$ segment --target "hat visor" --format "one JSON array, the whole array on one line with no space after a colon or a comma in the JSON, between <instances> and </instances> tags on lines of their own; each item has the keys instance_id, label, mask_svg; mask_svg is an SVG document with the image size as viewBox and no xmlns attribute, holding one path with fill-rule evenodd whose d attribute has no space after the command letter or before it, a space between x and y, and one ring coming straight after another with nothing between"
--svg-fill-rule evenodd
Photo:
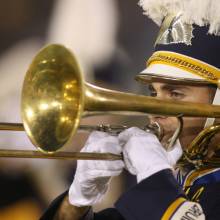
<instances>
[{"instance_id":1,"label":"hat visor","mask_svg":"<svg viewBox=\"0 0 220 220\"><path fill-rule=\"evenodd\" d=\"M135 77L136 80L143 83L147 83L158 82L174 84L198 85L212 85L214 84L210 82L201 77L196 75L192 73L176 67L164 64L152 64Z\"/></svg>"}]
</instances>

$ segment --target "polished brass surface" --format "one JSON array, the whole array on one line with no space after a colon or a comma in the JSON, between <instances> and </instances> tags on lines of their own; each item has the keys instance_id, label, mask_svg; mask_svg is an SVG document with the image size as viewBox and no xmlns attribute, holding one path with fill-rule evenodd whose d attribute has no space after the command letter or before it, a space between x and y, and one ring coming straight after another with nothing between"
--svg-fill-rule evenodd
<instances>
[{"instance_id":1,"label":"polished brass surface","mask_svg":"<svg viewBox=\"0 0 220 220\"><path fill-rule=\"evenodd\" d=\"M0 122L0 130L4 130L17 131L24 131L24 127L22 123L6 123Z\"/></svg>"},{"instance_id":2,"label":"polished brass surface","mask_svg":"<svg viewBox=\"0 0 220 220\"><path fill-rule=\"evenodd\" d=\"M61 45L54 44L44 48L37 54L28 70L26 75L22 92L22 116L25 129L30 139L35 146L43 152L52 153L59 149L68 142L78 128L83 112L95 112L124 111L149 113L174 116L213 117L213 118L220 117L220 107L215 105L182 102L166 100L161 100L156 98L104 89L87 83L84 83L80 69L74 56L68 49Z\"/></svg>"},{"instance_id":3,"label":"polished brass surface","mask_svg":"<svg viewBox=\"0 0 220 220\"><path fill-rule=\"evenodd\" d=\"M179 101L175 101L175 103L171 100L163 100L147 96L140 95L104 89L90 84L85 84L85 103L84 107L85 111L126 111L143 112L151 114L155 114L172 116L203 117L211 117L216 118L220 117L220 106L216 105L186 102Z\"/></svg>"},{"instance_id":4,"label":"polished brass surface","mask_svg":"<svg viewBox=\"0 0 220 220\"><path fill-rule=\"evenodd\" d=\"M32 158L51 159L59 159L70 160L68 159L75 160L122 160L122 155L117 155L109 153L96 153L76 152L56 152L52 154L46 154L39 151L21 150L14 150L0 149L0 157L3 158Z\"/></svg>"},{"instance_id":5,"label":"polished brass surface","mask_svg":"<svg viewBox=\"0 0 220 220\"><path fill-rule=\"evenodd\" d=\"M46 154L39 151L23 150L16 150L0 149L0 158L30 158L53 159L63 159L67 160L69 159L74 160L78 159L83 160L122 160L122 155L118 155L110 153L97 153L75 152L57 152L50 154ZM129 128L128 126L122 125L80 125L78 128L79 131L87 131L85 132L100 131L107 132L112 135L117 135L124 130ZM0 122L0 130L19 131L24 131L24 127L22 123L8 123ZM140 128L146 131L154 133L159 139L163 136L163 132L162 128L158 125L150 124L148 124L143 127Z\"/></svg>"},{"instance_id":6,"label":"polished brass surface","mask_svg":"<svg viewBox=\"0 0 220 220\"><path fill-rule=\"evenodd\" d=\"M23 85L21 110L24 127L30 139L35 146L41 150L47 152L54 152L63 146L70 138L78 127L82 112L84 103L84 88L82 76L80 73L79 67L72 53L63 46L55 45L50 45L39 52L34 59L27 72Z\"/></svg>"},{"instance_id":7,"label":"polished brass surface","mask_svg":"<svg viewBox=\"0 0 220 220\"><path fill-rule=\"evenodd\" d=\"M0 149L0 157L3 158L31 158L52 159L63 159L67 160L69 159L73 160L77 159L84 160L118 160L122 159L122 156L109 153L102 153L104 154L95 153L75 152L56 152L52 154L46 154L38 151L22 150L14 150ZM0 122L0 130L20 131L24 131L24 127L22 123L6 123ZM79 125L79 130L87 131L90 132L94 130L104 130L102 131L109 129L109 132L114 132L114 128L112 128L109 126L105 127L104 125L94 125L96 126L90 125ZM125 127L120 127L121 131ZM117 131L119 131L119 127L118 126Z\"/></svg>"},{"instance_id":8,"label":"polished brass surface","mask_svg":"<svg viewBox=\"0 0 220 220\"><path fill-rule=\"evenodd\" d=\"M0 130L16 130L21 131L25 129L30 139L35 146L43 152L49 154L45 154L36 151L0 150L0 157L46 158L63 159L86 159L115 160L122 159L122 155L72 152L55 152L68 142L77 129L81 129L89 131L103 129L109 132L115 131L116 133L126 128L116 126L111 127L79 125L81 117L108 114L118 114L133 115L138 114L145 115L148 113L181 117L185 116L198 117L211 117L215 118L220 117L220 107L212 105L194 103L165 101L156 98L110 90L94 86L83 81L82 74L75 58L69 50L60 45L49 45L40 51L34 59L26 75L22 92L22 103L21 107L22 111L23 124L15 123L0 123ZM193 161L196 154L201 155L205 148L203 147L197 148L199 140L203 138L198 137L187 152L185 152L187 159ZM172 146L181 131L182 123L174 137L169 144ZM206 141L209 136L205 131ZM207 133L214 134L212 129ZM201 159L197 157L197 165Z\"/></svg>"},{"instance_id":9,"label":"polished brass surface","mask_svg":"<svg viewBox=\"0 0 220 220\"><path fill-rule=\"evenodd\" d=\"M220 162L219 147L217 147L213 149L211 149L211 156L209 155L210 151L209 145L212 139L220 130L220 124L216 124L208 127L201 131L196 138L195 138L184 152L183 156L178 163L180 167L181 166L189 165L190 164L194 166L198 169L205 167L205 168L210 167L208 168L214 167L218 167L220 166Z\"/></svg>"}]
</instances>

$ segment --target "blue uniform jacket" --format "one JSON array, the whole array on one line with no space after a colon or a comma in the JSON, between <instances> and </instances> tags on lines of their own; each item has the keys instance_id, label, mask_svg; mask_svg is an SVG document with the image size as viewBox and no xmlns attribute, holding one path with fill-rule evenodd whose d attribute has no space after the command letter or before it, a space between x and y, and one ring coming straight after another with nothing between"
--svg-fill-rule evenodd
<instances>
[{"instance_id":1,"label":"blue uniform jacket","mask_svg":"<svg viewBox=\"0 0 220 220\"><path fill-rule=\"evenodd\" d=\"M180 211L182 216L177 218L181 220L189 220L200 219L201 211L196 205L196 204L200 204L204 213L206 220L220 220L220 168L216 169L209 169L189 172L183 175L179 172L175 178L171 170L164 170L157 173L142 181L126 192L125 192L115 204L114 208L106 209L94 214L91 209L81 220L152 220L159 220L161 219L166 220L173 219ZM55 213L66 193L65 193L54 201L41 218L41 220L52 220ZM189 201L192 201L196 203L189 208L181 208Z\"/></svg>"}]
</instances>

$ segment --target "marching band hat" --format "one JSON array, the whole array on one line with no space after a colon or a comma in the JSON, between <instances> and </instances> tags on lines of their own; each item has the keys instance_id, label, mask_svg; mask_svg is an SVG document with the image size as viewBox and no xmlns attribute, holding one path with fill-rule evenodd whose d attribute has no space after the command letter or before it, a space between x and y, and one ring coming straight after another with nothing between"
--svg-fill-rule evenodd
<instances>
[{"instance_id":1,"label":"marching band hat","mask_svg":"<svg viewBox=\"0 0 220 220\"><path fill-rule=\"evenodd\" d=\"M145 69L135 78L139 81L144 82L160 81L159 82L169 81L171 83L190 84L209 84L220 85L220 9L220 2L217 0L143 0L138 3L142 6L146 14L156 22L161 27L155 43L155 50L151 57L147 61L146 69Z\"/></svg>"}]
</instances>

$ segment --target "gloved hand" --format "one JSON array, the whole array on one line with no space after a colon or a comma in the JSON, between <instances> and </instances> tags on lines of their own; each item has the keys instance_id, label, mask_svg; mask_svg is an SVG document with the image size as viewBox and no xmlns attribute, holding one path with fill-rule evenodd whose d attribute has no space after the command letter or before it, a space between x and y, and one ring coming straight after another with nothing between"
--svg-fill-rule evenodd
<instances>
[{"instance_id":1,"label":"gloved hand","mask_svg":"<svg viewBox=\"0 0 220 220\"><path fill-rule=\"evenodd\" d=\"M181 145L179 141L179 139L177 139L177 140L173 147L171 151L167 151L168 158L169 162L172 167L176 167L175 166L177 162L180 158L182 156L183 152Z\"/></svg>"},{"instance_id":2,"label":"gloved hand","mask_svg":"<svg viewBox=\"0 0 220 220\"><path fill-rule=\"evenodd\" d=\"M118 176L122 171L124 167L123 161L119 160L112 161L100 160L77 160L77 167L75 175L73 182L70 187L69 192L69 201L71 204L79 207L84 206L90 206L96 203L102 199L104 195L107 190L109 181L112 176ZM89 137L84 147L81 152L109 153L118 154L122 154L122 149L118 142L118 138L103 132L93 131Z\"/></svg>"},{"instance_id":3,"label":"gloved hand","mask_svg":"<svg viewBox=\"0 0 220 220\"><path fill-rule=\"evenodd\" d=\"M175 164L181 155L181 147L179 141L175 144L174 148L171 152L167 152L162 146L158 139L154 134L146 132L138 128L135 127L127 129L119 134L119 142L123 147L123 154L124 158L125 166L131 174L137 175L137 181L139 182L144 179L164 169L172 169Z\"/></svg>"}]
</instances>

